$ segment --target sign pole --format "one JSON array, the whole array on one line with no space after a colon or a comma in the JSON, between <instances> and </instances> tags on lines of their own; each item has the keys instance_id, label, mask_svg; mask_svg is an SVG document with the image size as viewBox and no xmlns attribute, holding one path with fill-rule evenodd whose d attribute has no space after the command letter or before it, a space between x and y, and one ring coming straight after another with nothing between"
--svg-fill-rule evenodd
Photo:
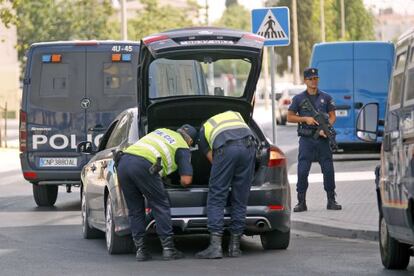
<instances>
[{"instance_id":1,"label":"sign pole","mask_svg":"<svg viewBox=\"0 0 414 276\"><path fill-rule=\"evenodd\" d=\"M272 141L275 145L277 141L277 134L276 130L277 128L275 114L276 103L275 90L276 67L275 46L287 46L290 44L289 9L286 7L269 7L265 8L252 10L252 32L265 38L264 46L269 47L270 49L270 58L271 92L272 110L271 114L272 118Z\"/></svg>"},{"instance_id":2,"label":"sign pole","mask_svg":"<svg viewBox=\"0 0 414 276\"><path fill-rule=\"evenodd\" d=\"M270 59L271 83L271 89L272 113L271 111L272 117L272 140L273 144L276 144L277 140L276 135L276 129L275 110L275 62L275 47L269 47L270 53Z\"/></svg>"}]
</instances>

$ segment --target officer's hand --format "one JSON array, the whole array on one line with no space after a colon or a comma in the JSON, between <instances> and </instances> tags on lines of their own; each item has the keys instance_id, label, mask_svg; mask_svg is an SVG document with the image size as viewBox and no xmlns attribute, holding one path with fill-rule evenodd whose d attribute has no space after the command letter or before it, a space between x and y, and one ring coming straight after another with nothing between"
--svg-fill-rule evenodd
<instances>
[{"instance_id":1,"label":"officer's hand","mask_svg":"<svg viewBox=\"0 0 414 276\"><path fill-rule=\"evenodd\" d=\"M308 125L319 125L317 121L312 117L305 117L305 123Z\"/></svg>"},{"instance_id":2,"label":"officer's hand","mask_svg":"<svg viewBox=\"0 0 414 276\"><path fill-rule=\"evenodd\" d=\"M319 135L325 138L327 138L327 136L323 130L320 130Z\"/></svg>"}]
</instances>

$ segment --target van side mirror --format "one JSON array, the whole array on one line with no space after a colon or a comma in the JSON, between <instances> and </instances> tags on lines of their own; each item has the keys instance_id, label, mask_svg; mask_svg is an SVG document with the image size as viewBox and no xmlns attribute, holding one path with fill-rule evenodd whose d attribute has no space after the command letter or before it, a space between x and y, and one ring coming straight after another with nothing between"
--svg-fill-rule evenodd
<instances>
[{"instance_id":1,"label":"van side mirror","mask_svg":"<svg viewBox=\"0 0 414 276\"><path fill-rule=\"evenodd\" d=\"M376 142L378 135L379 112L379 108L378 103L369 103L362 107L362 108L359 112L357 117L356 132L358 138L366 142Z\"/></svg>"},{"instance_id":2,"label":"van side mirror","mask_svg":"<svg viewBox=\"0 0 414 276\"><path fill-rule=\"evenodd\" d=\"M93 149L93 145L92 142L88 141L83 141L79 143L78 142L77 148L77 152L79 153L88 154L92 154L94 153Z\"/></svg>"}]
</instances>

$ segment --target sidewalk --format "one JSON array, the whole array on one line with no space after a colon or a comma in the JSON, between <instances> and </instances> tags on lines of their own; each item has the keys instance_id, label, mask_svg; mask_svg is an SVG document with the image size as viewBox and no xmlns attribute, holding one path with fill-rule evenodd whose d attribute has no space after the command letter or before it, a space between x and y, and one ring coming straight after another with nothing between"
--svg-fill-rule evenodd
<instances>
[{"instance_id":1,"label":"sidewalk","mask_svg":"<svg viewBox=\"0 0 414 276\"><path fill-rule=\"evenodd\" d=\"M326 235L344 238L353 238L369 240L378 240L378 212L374 180L374 171L372 171L372 179L359 181L357 177L352 181L336 181L337 202L342 205L342 210L338 211L326 210L326 194L324 190L322 181L310 181L306 199L307 203L308 211L297 213L293 213L293 207L297 204L296 193L296 181L290 181L292 205L292 213L291 217L293 229L305 231L315 232ZM289 174L290 178L296 178ZM367 175L366 171L363 175Z\"/></svg>"}]
</instances>

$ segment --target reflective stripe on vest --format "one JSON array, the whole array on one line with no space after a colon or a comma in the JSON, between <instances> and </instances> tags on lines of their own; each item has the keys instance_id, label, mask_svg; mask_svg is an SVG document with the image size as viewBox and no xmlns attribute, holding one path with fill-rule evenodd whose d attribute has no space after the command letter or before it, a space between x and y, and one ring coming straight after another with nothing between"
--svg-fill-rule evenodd
<instances>
[{"instance_id":1,"label":"reflective stripe on vest","mask_svg":"<svg viewBox=\"0 0 414 276\"><path fill-rule=\"evenodd\" d=\"M175 161L175 154L177 149L182 148L189 148L188 145L179 133L168 129L157 129L142 138L134 144L128 147L124 152L127 153L144 157L146 159L153 164L156 162L157 157L161 157L162 161L162 175L165 176L177 170L177 165Z\"/></svg>"},{"instance_id":2,"label":"reflective stripe on vest","mask_svg":"<svg viewBox=\"0 0 414 276\"><path fill-rule=\"evenodd\" d=\"M211 149L213 149L214 141L217 136L224 131L234 129L249 128L243 119L240 113L232 111L228 111L223 113L218 114L212 117L208 120L206 122L203 126L204 126L205 137Z\"/></svg>"}]
</instances>

